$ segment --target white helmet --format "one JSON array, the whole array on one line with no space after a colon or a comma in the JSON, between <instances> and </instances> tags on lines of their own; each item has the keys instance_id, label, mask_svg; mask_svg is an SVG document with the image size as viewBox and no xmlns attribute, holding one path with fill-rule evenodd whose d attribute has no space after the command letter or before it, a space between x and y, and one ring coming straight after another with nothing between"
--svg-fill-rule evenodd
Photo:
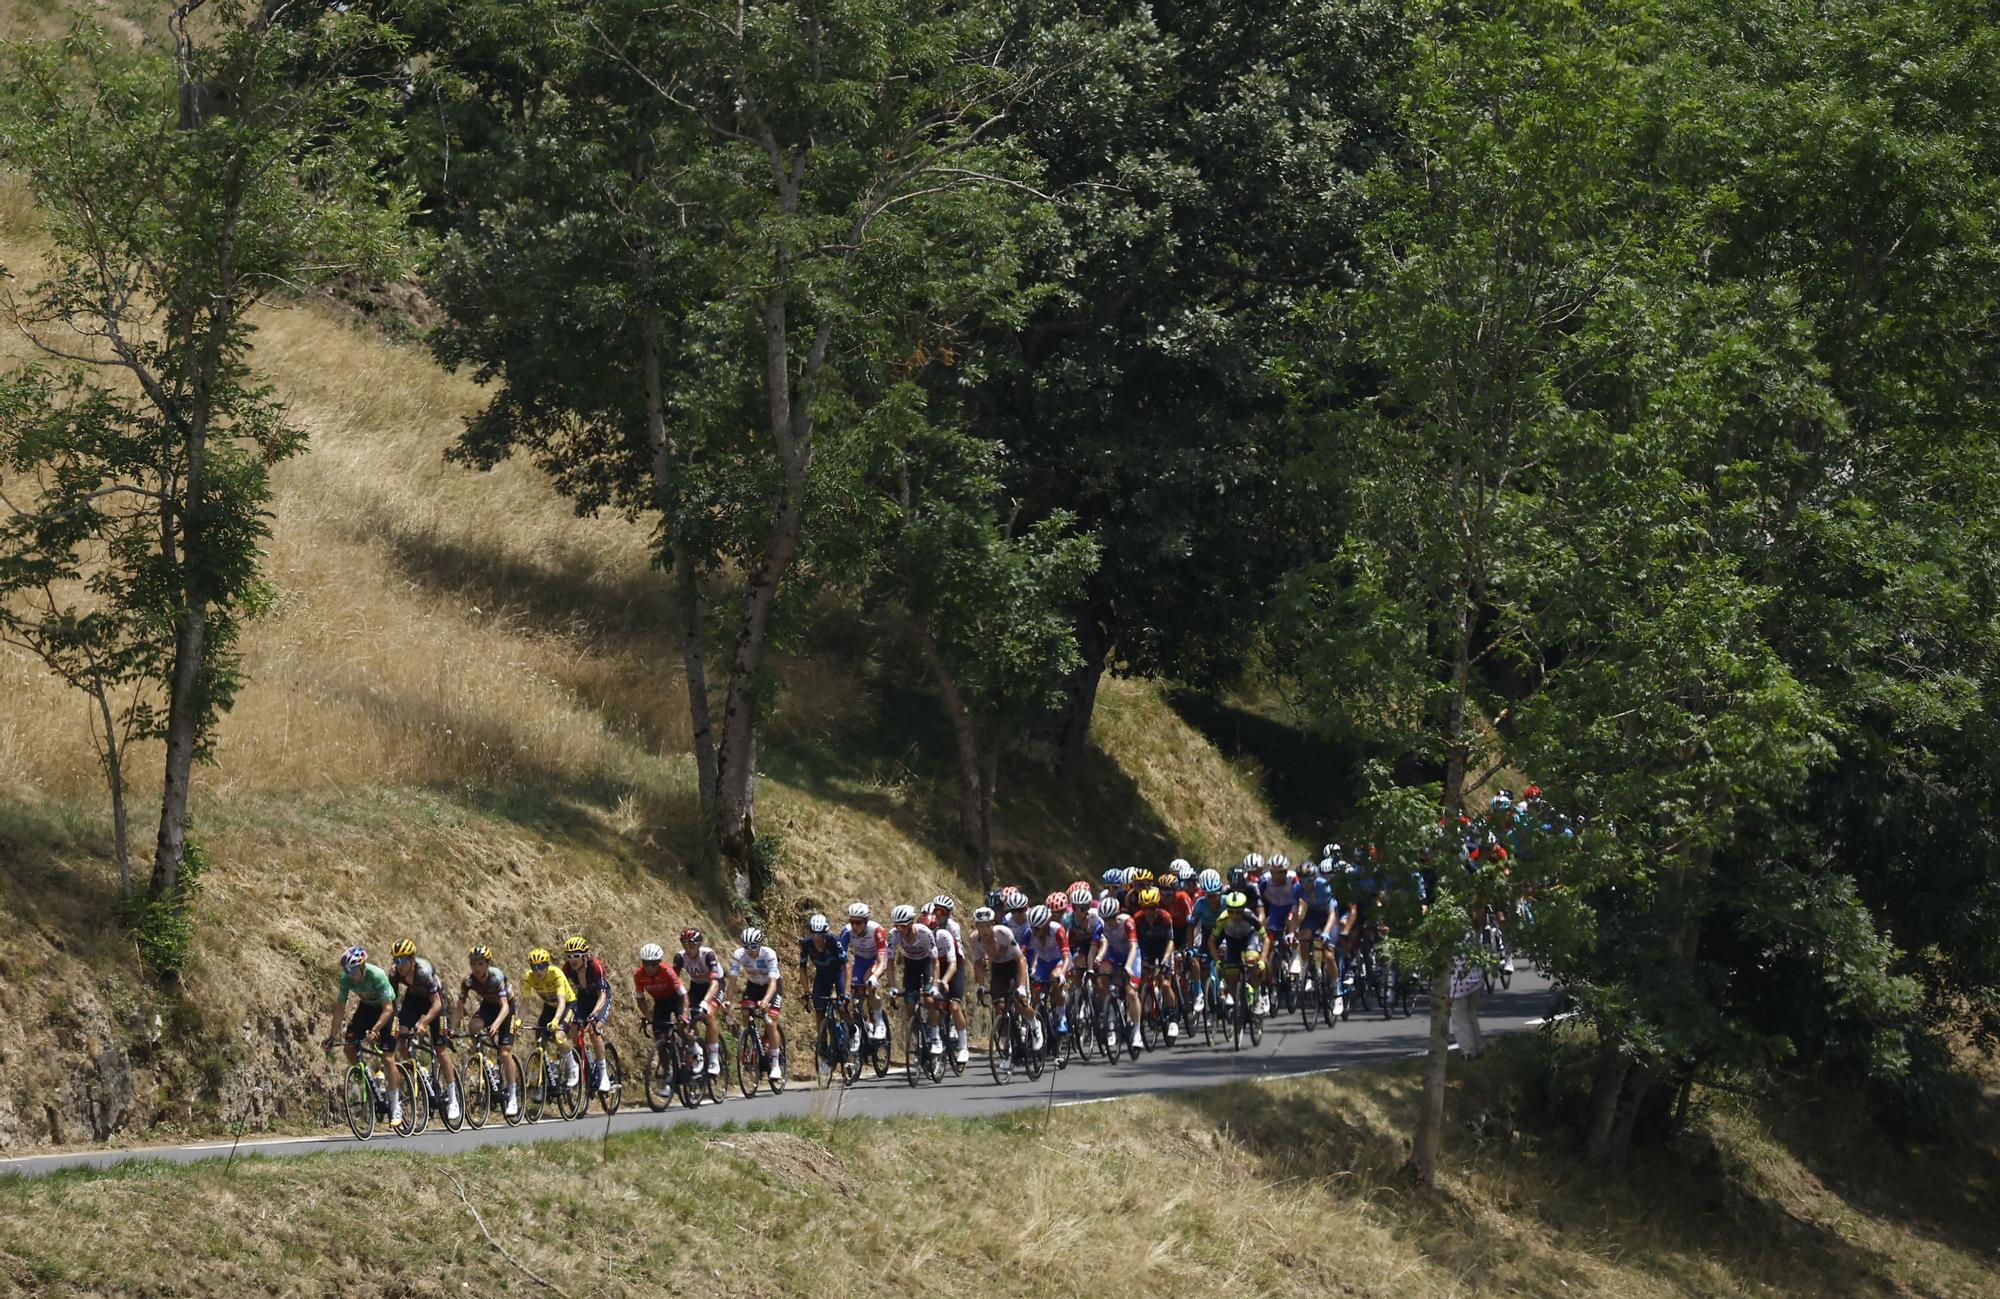
<instances>
[{"instance_id":1,"label":"white helmet","mask_svg":"<svg viewBox=\"0 0 2000 1299\"><path fill-rule=\"evenodd\" d=\"M1023 909L1029 905L1029 897L1018 888L1010 887L1004 891L1002 898L1002 904L1005 909L1010 911Z\"/></svg>"},{"instance_id":2,"label":"white helmet","mask_svg":"<svg viewBox=\"0 0 2000 1299\"><path fill-rule=\"evenodd\" d=\"M1127 867L1121 873L1121 884L1129 886L1137 882L1138 874L1138 868L1134 867Z\"/></svg>"},{"instance_id":3,"label":"white helmet","mask_svg":"<svg viewBox=\"0 0 2000 1299\"><path fill-rule=\"evenodd\" d=\"M648 942L639 949L638 956L642 963L661 962L664 958L664 952L659 944Z\"/></svg>"},{"instance_id":4,"label":"white helmet","mask_svg":"<svg viewBox=\"0 0 2000 1299\"><path fill-rule=\"evenodd\" d=\"M1026 916L1027 923L1032 928L1039 928L1051 922L1052 916L1050 909L1044 905L1037 904L1029 909Z\"/></svg>"},{"instance_id":5,"label":"white helmet","mask_svg":"<svg viewBox=\"0 0 2000 1299\"><path fill-rule=\"evenodd\" d=\"M995 913L991 907L981 906L974 910L973 917L975 924L982 923L992 923L995 919Z\"/></svg>"},{"instance_id":6,"label":"white helmet","mask_svg":"<svg viewBox=\"0 0 2000 1299\"><path fill-rule=\"evenodd\" d=\"M1322 859L1338 859L1343 851L1340 844L1336 842L1325 845L1322 850Z\"/></svg>"},{"instance_id":7,"label":"white helmet","mask_svg":"<svg viewBox=\"0 0 2000 1299\"><path fill-rule=\"evenodd\" d=\"M815 913L808 918L807 928L810 933L819 934L829 932L829 923L827 918L824 914Z\"/></svg>"},{"instance_id":8,"label":"white helmet","mask_svg":"<svg viewBox=\"0 0 2000 1299\"><path fill-rule=\"evenodd\" d=\"M752 926L743 930L740 935L742 945L746 948L753 948L762 947L764 940L764 932L759 928Z\"/></svg>"},{"instance_id":9,"label":"white helmet","mask_svg":"<svg viewBox=\"0 0 2000 1299\"><path fill-rule=\"evenodd\" d=\"M1098 911L1101 917L1108 919L1114 918L1119 914L1122 904L1116 896L1107 896L1098 903Z\"/></svg>"},{"instance_id":10,"label":"white helmet","mask_svg":"<svg viewBox=\"0 0 2000 1299\"><path fill-rule=\"evenodd\" d=\"M869 905L864 902L857 901L851 904L847 912L850 919L866 920L872 915Z\"/></svg>"},{"instance_id":11,"label":"white helmet","mask_svg":"<svg viewBox=\"0 0 2000 1299\"><path fill-rule=\"evenodd\" d=\"M1248 872L1254 872L1261 871L1265 865L1263 857L1254 851L1246 855L1242 861L1240 868Z\"/></svg>"},{"instance_id":12,"label":"white helmet","mask_svg":"<svg viewBox=\"0 0 2000 1299\"><path fill-rule=\"evenodd\" d=\"M1223 881L1220 873L1212 869L1201 871L1197 881L1199 887L1206 893L1219 892L1223 886Z\"/></svg>"},{"instance_id":13,"label":"white helmet","mask_svg":"<svg viewBox=\"0 0 2000 1299\"><path fill-rule=\"evenodd\" d=\"M906 904L902 904L893 908L891 915L892 924L901 925L912 923L916 917L916 912L913 906Z\"/></svg>"},{"instance_id":14,"label":"white helmet","mask_svg":"<svg viewBox=\"0 0 2000 1299\"><path fill-rule=\"evenodd\" d=\"M1275 871L1284 871L1289 869L1291 865L1289 857L1284 854L1280 853L1272 856L1269 861L1270 868Z\"/></svg>"},{"instance_id":15,"label":"white helmet","mask_svg":"<svg viewBox=\"0 0 2000 1299\"><path fill-rule=\"evenodd\" d=\"M932 909L949 913L955 910L955 900L948 894L939 894L931 902Z\"/></svg>"},{"instance_id":16,"label":"white helmet","mask_svg":"<svg viewBox=\"0 0 2000 1299\"><path fill-rule=\"evenodd\" d=\"M1168 869L1175 877L1180 878L1192 872L1191 864L1184 859L1176 858L1170 862Z\"/></svg>"}]
</instances>

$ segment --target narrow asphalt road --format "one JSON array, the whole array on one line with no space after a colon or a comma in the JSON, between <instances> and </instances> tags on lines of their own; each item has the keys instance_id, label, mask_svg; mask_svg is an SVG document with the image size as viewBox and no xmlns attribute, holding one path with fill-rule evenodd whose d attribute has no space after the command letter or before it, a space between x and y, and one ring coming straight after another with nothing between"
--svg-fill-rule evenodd
<instances>
[{"instance_id":1,"label":"narrow asphalt road","mask_svg":"<svg viewBox=\"0 0 2000 1299\"><path fill-rule=\"evenodd\" d=\"M852 1088L823 1090L808 1082L794 1082L783 1095L743 1099L733 1092L725 1103L656 1113L631 1100L610 1120L594 1112L577 1120L507 1127L496 1120L480 1131L446 1132L437 1122L423 1135L401 1140L380 1131L367 1147L449 1154L482 1146L570 1139L690 1122L712 1126L786 1116L879 1118L915 1114L965 1117L1030 1107L1081 1105L1141 1092L1161 1093L1244 1080L1269 1079L1397 1061L1422 1052L1428 1021L1421 1007L1415 1016L1387 1021L1359 1014L1331 1029L1302 1030L1297 1015L1273 1015L1261 1045L1236 1052L1224 1047L1181 1046L1108 1066L1098 1062L1047 1071L1037 1083L1022 1077L997 1086L977 1055L964 1075L911 1087L898 1069L882 1080L868 1077ZM0 1159L0 1175L35 1177L70 1168L104 1168L139 1159L186 1163L229 1156L231 1141L183 1145L111 1149ZM1524 969L1514 977L1511 990L1487 993L1482 1002L1482 1025L1489 1036L1538 1023L1550 1003L1550 987L1539 974ZM321 1136L262 1138L241 1141L237 1157L281 1157L363 1147L344 1131Z\"/></svg>"}]
</instances>

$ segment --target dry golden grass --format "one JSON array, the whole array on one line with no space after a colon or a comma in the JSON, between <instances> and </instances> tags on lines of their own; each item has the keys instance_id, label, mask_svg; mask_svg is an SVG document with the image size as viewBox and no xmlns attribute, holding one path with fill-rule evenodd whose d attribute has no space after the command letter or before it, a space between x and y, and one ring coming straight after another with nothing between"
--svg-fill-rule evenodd
<instances>
[{"instance_id":1,"label":"dry golden grass","mask_svg":"<svg viewBox=\"0 0 2000 1299\"><path fill-rule=\"evenodd\" d=\"M1510 1295L1660 1299L1682 1296L1992 1295L1999 1280L1991 1182L1950 1211L1905 1212L1813 1168L1823 1153L1745 1109L1722 1109L1705 1126L1711 1156L1643 1159L1626 1184L1608 1188L1577 1169L1565 1134L1518 1132L1510 1115L1535 1066L1510 1044L1454 1080L1450 1111L1462 1145L1439 1197L1412 1195L1398 1171L1419 1079L1408 1067L977 1121L801 1122L715 1132L694 1128L433 1159L378 1151L190 1170L157 1166L0 1187L0 1293L206 1295L548 1293L494 1254L460 1196L461 1188L517 1262L569 1295L742 1294L822 1297L876 1274L919 1278L929 1291L1063 1296L1114 1282L1123 1293L1382 1296ZM1864 1137L1849 1154L1891 1163L1879 1190L1993 1172L1991 1107L1966 1150L1915 1158Z\"/></svg>"}]
</instances>

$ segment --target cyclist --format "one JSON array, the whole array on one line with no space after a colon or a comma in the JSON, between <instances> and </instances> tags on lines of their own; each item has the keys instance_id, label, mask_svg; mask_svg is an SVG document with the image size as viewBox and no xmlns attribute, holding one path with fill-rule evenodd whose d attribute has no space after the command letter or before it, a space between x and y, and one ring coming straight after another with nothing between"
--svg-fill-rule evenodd
<instances>
[{"instance_id":1,"label":"cyclist","mask_svg":"<svg viewBox=\"0 0 2000 1299\"><path fill-rule=\"evenodd\" d=\"M514 1117L519 1113L518 1074L512 1051L515 1012L514 995L504 971L493 963L491 947L481 944L471 948L468 954L469 972L463 981L456 1011L457 1023L465 1023L465 1007L468 996L476 996L479 1003L472 1020L474 1033L488 1035L494 1042L506 1091L505 1117Z\"/></svg>"},{"instance_id":2,"label":"cyclist","mask_svg":"<svg viewBox=\"0 0 2000 1299\"><path fill-rule=\"evenodd\" d=\"M1071 954L1069 935L1051 903L1029 908L1027 916L1031 936L1026 949L1029 957L1029 982L1033 997L1045 1003L1052 995L1057 1009L1057 1030L1059 1034L1068 1032L1066 986ZM1061 900L1064 910L1069 910L1067 896L1052 893L1050 901ZM1042 1036L1037 1028L1034 1032L1038 1049Z\"/></svg>"},{"instance_id":3,"label":"cyclist","mask_svg":"<svg viewBox=\"0 0 2000 1299\"><path fill-rule=\"evenodd\" d=\"M357 1061L361 1043L375 1035L385 1050L393 1044L393 1021L396 993L387 971L367 961L366 949L353 945L340 958L340 977L336 996L331 1009L331 1029L326 1043L330 1047L336 1036L342 1036L345 1061L351 1065ZM400 1067L391 1060L385 1070L391 1125L401 1122ZM340 1032L340 1017L351 992L357 995L357 1005L343 1036Z\"/></svg>"},{"instance_id":4,"label":"cyclist","mask_svg":"<svg viewBox=\"0 0 2000 1299\"><path fill-rule=\"evenodd\" d=\"M746 1028L756 1016L761 1022L769 1076L774 1081L780 1079L783 1067L777 1032L778 1015L782 1005L780 958L775 950L765 945L763 930L752 925L740 933L741 946L731 955L730 976L732 981L741 979L739 998Z\"/></svg>"},{"instance_id":5,"label":"cyclist","mask_svg":"<svg viewBox=\"0 0 2000 1299\"><path fill-rule=\"evenodd\" d=\"M1141 964L1142 977L1158 989L1163 1001L1167 1017L1166 1032L1170 1042L1178 1038L1180 1006L1172 973L1176 942L1176 924L1170 911L1164 906L1160 889L1149 884L1139 891L1140 908L1132 921ZM1136 1026L1139 1017L1135 1014L1132 1020Z\"/></svg>"},{"instance_id":6,"label":"cyclist","mask_svg":"<svg viewBox=\"0 0 2000 1299\"><path fill-rule=\"evenodd\" d=\"M955 917L955 901L949 894L940 894L932 900L928 914L923 921L935 930L943 929L948 931L962 952L964 948L964 934L961 924Z\"/></svg>"},{"instance_id":7,"label":"cyclist","mask_svg":"<svg viewBox=\"0 0 2000 1299\"><path fill-rule=\"evenodd\" d=\"M965 982L963 966L963 946L957 936L957 922L949 918L949 898L941 897L939 901L947 904L941 916L934 910L929 926L934 936L938 969L937 977L945 1010L950 1018L954 1033L954 1061L962 1066L969 1060L969 1044L964 1005Z\"/></svg>"},{"instance_id":8,"label":"cyclist","mask_svg":"<svg viewBox=\"0 0 2000 1299\"><path fill-rule=\"evenodd\" d=\"M702 1025L706 1049L707 1072L711 1077L720 1075L719 1018L718 1011L723 983L723 972L720 959L714 949L705 945L705 936L699 928L689 927L680 932L681 949L674 957L673 968L686 987L691 1017L699 1020Z\"/></svg>"},{"instance_id":9,"label":"cyclist","mask_svg":"<svg viewBox=\"0 0 2000 1299\"><path fill-rule=\"evenodd\" d=\"M1011 929L997 923L992 907L980 907L973 912L974 931L969 943L976 981L992 998L997 1012L1011 994L1023 1008L1027 1005L1029 993L1028 967Z\"/></svg>"},{"instance_id":10,"label":"cyclist","mask_svg":"<svg viewBox=\"0 0 2000 1299\"><path fill-rule=\"evenodd\" d=\"M848 932L844 929L835 934L826 915L815 913L807 920L807 933L800 941L799 969L801 974L812 972L811 1003L815 1021L815 1042L829 1008L836 997L843 997L847 994ZM854 1044L849 1041L846 1048L852 1052Z\"/></svg>"},{"instance_id":11,"label":"cyclist","mask_svg":"<svg viewBox=\"0 0 2000 1299\"><path fill-rule=\"evenodd\" d=\"M1194 1011L1199 1012L1206 1009L1206 990L1207 976L1213 962L1212 927L1223 911L1224 881L1219 872L1209 868L1197 877L1196 894L1189 921L1191 944L1189 950L1194 954L1200 966L1200 981L1195 991Z\"/></svg>"},{"instance_id":12,"label":"cyclist","mask_svg":"<svg viewBox=\"0 0 2000 1299\"><path fill-rule=\"evenodd\" d=\"M1003 890L1000 910L1004 921L1014 932L1018 943L1024 947L1027 943L1028 927L1025 914L1030 905L1029 897L1018 888L1010 887Z\"/></svg>"},{"instance_id":13,"label":"cyclist","mask_svg":"<svg viewBox=\"0 0 2000 1299\"><path fill-rule=\"evenodd\" d=\"M872 920L870 908L865 902L854 901L848 909L849 922L845 942L851 962L847 983L850 993L870 1015L869 1032L872 1038L879 1040L887 1036L885 1011L880 993L878 963L885 964L889 935L882 925Z\"/></svg>"},{"instance_id":14,"label":"cyclist","mask_svg":"<svg viewBox=\"0 0 2000 1299\"><path fill-rule=\"evenodd\" d=\"M632 972L636 1008L643 1030L650 1033L648 1040L656 1044L663 1042L670 1036L676 1022L686 1025L689 1021L685 986L676 971L666 962L664 951L658 943L646 942L638 951L639 964ZM662 1073L671 1078L676 1070L662 1051Z\"/></svg>"},{"instance_id":15,"label":"cyclist","mask_svg":"<svg viewBox=\"0 0 2000 1299\"><path fill-rule=\"evenodd\" d=\"M1100 1004L1114 990L1122 991L1127 1011L1131 1045L1137 1047L1141 1043L1137 986L1139 956L1133 918L1125 914L1119 900L1114 896L1102 900L1098 905L1098 914L1103 926L1096 936L1091 955L1091 963L1098 976Z\"/></svg>"},{"instance_id":16,"label":"cyclist","mask_svg":"<svg viewBox=\"0 0 2000 1299\"><path fill-rule=\"evenodd\" d=\"M1252 911L1249 896L1240 891L1232 891L1224 896L1222 911L1211 930L1214 954L1222 973L1224 1006L1233 1005L1242 972L1250 955L1259 950L1259 941L1263 928Z\"/></svg>"},{"instance_id":17,"label":"cyclist","mask_svg":"<svg viewBox=\"0 0 2000 1299\"><path fill-rule=\"evenodd\" d=\"M402 989L397 1011L396 1059L407 1071L410 1067L412 1038L428 1036L437 1063L440 1085L445 1089L447 1121L457 1122L461 1114L451 1061L448 1023L444 1017L445 1002L442 985L431 962L416 955L415 941L405 938L392 947L391 983Z\"/></svg>"},{"instance_id":18,"label":"cyclist","mask_svg":"<svg viewBox=\"0 0 2000 1299\"><path fill-rule=\"evenodd\" d=\"M1067 895L1068 907L1064 912L1051 907L1065 927L1073 967L1087 955L1094 940L1093 929L1097 919L1095 909L1096 895L1087 883L1079 881L1071 885Z\"/></svg>"},{"instance_id":19,"label":"cyclist","mask_svg":"<svg viewBox=\"0 0 2000 1299\"><path fill-rule=\"evenodd\" d=\"M578 1055L590 1068L593 1090L607 1094L612 1088L601 1029L608 1020L611 1004L611 987L606 966L602 959L591 956L588 941L582 935L573 935L565 940L563 970L576 992L576 1006L570 1022L572 1037Z\"/></svg>"},{"instance_id":20,"label":"cyclist","mask_svg":"<svg viewBox=\"0 0 2000 1299\"><path fill-rule=\"evenodd\" d=\"M917 921L915 907L902 903L894 908L888 946L889 956L902 958L901 996L913 1008L937 994L937 944L935 932ZM925 1044L909 1043L908 1050L923 1049L932 1054L942 1054L942 1045L932 1028ZM1010 891L1008 898L1017 895Z\"/></svg>"},{"instance_id":21,"label":"cyclist","mask_svg":"<svg viewBox=\"0 0 2000 1299\"><path fill-rule=\"evenodd\" d=\"M1335 883L1338 866L1329 856L1313 867L1306 881L1302 920L1300 926L1306 946L1311 949L1314 966L1311 978L1330 982L1335 991L1333 1013L1337 1017L1342 1013L1339 956L1336 945L1339 906L1335 891Z\"/></svg>"},{"instance_id":22,"label":"cyclist","mask_svg":"<svg viewBox=\"0 0 2000 1299\"><path fill-rule=\"evenodd\" d=\"M1264 926L1270 938L1269 947L1272 958L1265 963L1259 1012L1268 1007L1268 998L1282 954L1288 951L1295 935L1296 923L1293 916L1300 893L1300 880L1286 855L1276 854L1270 860L1267 869L1257 881L1258 894L1264 905Z\"/></svg>"},{"instance_id":23,"label":"cyclist","mask_svg":"<svg viewBox=\"0 0 2000 1299\"><path fill-rule=\"evenodd\" d=\"M575 1002L575 990L562 968L554 963L552 955L547 949L535 948L528 955L528 970L521 985L524 991L539 995L542 1000L537 1025L552 1035L560 1035L567 1025ZM572 1072L567 1084L574 1087L576 1078ZM537 1081L538 1092L544 1088L543 1082Z\"/></svg>"},{"instance_id":24,"label":"cyclist","mask_svg":"<svg viewBox=\"0 0 2000 1299\"><path fill-rule=\"evenodd\" d=\"M1191 927L1194 898L1190 890L1193 880L1192 868L1185 862L1176 860L1172 870L1162 877L1160 885L1164 906L1173 920L1175 949L1182 953L1192 950ZM1188 873L1184 878L1180 873L1181 868L1186 868Z\"/></svg>"}]
</instances>

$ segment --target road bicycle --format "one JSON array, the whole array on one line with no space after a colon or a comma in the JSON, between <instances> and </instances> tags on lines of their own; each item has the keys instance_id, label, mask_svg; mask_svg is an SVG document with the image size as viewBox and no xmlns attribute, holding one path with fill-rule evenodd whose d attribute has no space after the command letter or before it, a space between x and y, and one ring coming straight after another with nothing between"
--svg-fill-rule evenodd
<instances>
[{"instance_id":1,"label":"road bicycle","mask_svg":"<svg viewBox=\"0 0 2000 1299\"><path fill-rule=\"evenodd\" d=\"M901 989L892 989L889 995L892 1007L907 1001L908 1009L904 1018L905 1038L903 1063L906 1081L911 1086L916 1086L920 1075L932 1083L941 1080L943 1048L941 1035L933 1041L933 1034L939 1032L928 1011L933 1000L929 992L915 998L905 998Z\"/></svg>"},{"instance_id":2,"label":"road bicycle","mask_svg":"<svg viewBox=\"0 0 2000 1299\"><path fill-rule=\"evenodd\" d=\"M355 1062L343 1066L337 1093L338 1105L346 1125L357 1140L366 1141L373 1136L380 1122L390 1117L385 1069L399 1067L375 1040L372 1035L354 1044L360 1056ZM417 1130L415 1115L416 1099L406 1095L400 1118L391 1127L401 1136L410 1136ZM330 1052L336 1041L330 1038L325 1044Z\"/></svg>"},{"instance_id":3,"label":"road bicycle","mask_svg":"<svg viewBox=\"0 0 2000 1299\"><path fill-rule=\"evenodd\" d=\"M670 1020L665 1035L654 1034L651 1022L646 1023L646 1038L651 1044L643 1054L642 1087L647 1106L654 1112L664 1111L672 1100L678 1099L684 1108L695 1109L705 1100L716 1101L714 1078L707 1072L704 1043L686 1018Z\"/></svg>"},{"instance_id":4,"label":"road bicycle","mask_svg":"<svg viewBox=\"0 0 2000 1299\"><path fill-rule=\"evenodd\" d=\"M859 1079L862 1069L859 1035L861 1030L855 1020L853 1003L844 996L830 997L821 1015L815 1048L815 1075L822 1087L831 1087L836 1079L844 1086L851 1086Z\"/></svg>"},{"instance_id":5,"label":"road bicycle","mask_svg":"<svg viewBox=\"0 0 2000 1299\"><path fill-rule=\"evenodd\" d=\"M738 1089L745 1098L753 1097L766 1084L774 1095L781 1094L786 1086L786 1052L783 1028L777 1021L775 1007L763 1008L753 1001L739 1002L738 1011L743 1015L743 1023L738 1035L735 1068ZM763 1029L766 1019L770 1024L776 1041L774 1070L772 1049L766 1046Z\"/></svg>"},{"instance_id":6,"label":"road bicycle","mask_svg":"<svg viewBox=\"0 0 2000 1299\"><path fill-rule=\"evenodd\" d=\"M535 1030L535 1043L522 1070L523 1106L527 1122L536 1123L550 1117L572 1120L584 1109L581 1068L576 1052L563 1035L550 1026L538 1025Z\"/></svg>"},{"instance_id":7,"label":"road bicycle","mask_svg":"<svg viewBox=\"0 0 2000 1299\"><path fill-rule=\"evenodd\" d=\"M508 1087L502 1066L489 1036L485 1031L456 1035L472 1043L462 1067L460 1089L467 1126L477 1130L484 1127L497 1106L507 1126L515 1126L522 1122L520 1108L517 1104L508 1114Z\"/></svg>"},{"instance_id":8,"label":"road bicycle","mask_svg":"<svg viewBox=\"0 0 2000 1299\"><path fill-rule=\"evenodd\" d=\"M1017 1069L1026 1074L1031 1081L1039 1077L1043 1067L1042 1052L1036 1048L1028 1018L1022 1012L1018 994L1009 993L1003 1006L993 1008L989 1048L989 1069L996 1085L1010 1081ZM981 989L978 996L983 1003L989 1000L987 990Z\"/></svg>"}]
</instances>

